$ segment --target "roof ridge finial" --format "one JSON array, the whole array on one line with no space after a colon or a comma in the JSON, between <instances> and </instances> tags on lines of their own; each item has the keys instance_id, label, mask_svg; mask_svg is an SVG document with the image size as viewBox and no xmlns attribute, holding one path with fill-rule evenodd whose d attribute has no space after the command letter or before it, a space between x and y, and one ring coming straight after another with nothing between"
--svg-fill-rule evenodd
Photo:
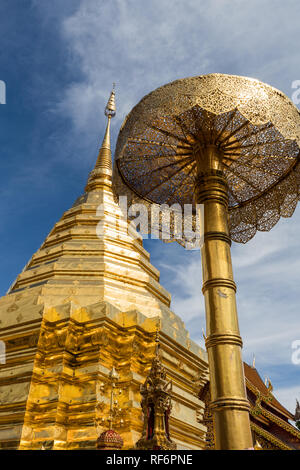
<instances>
[{"instance_id":1,"label":"roof ridge finial","mask_svg":"<svg viewBox=\"0 0 300 470\"><path fill-rule=\"evenodd\" d=\"M295 420L297 423L298 421L300 426L300 405L300 404L297 398L296 397L296 403L295 416ZM300 430L300 427L299 428Z\"/></svg>"},{"instance_id":2,"label":"roof ridge finial","mask_svg":"<svg viewBox=\"0 0 300 470\"><path fill-rule=\"evenodd\" d=\"M86 188L85 187L86 192L97 189L103 188L103 186L111 188L112 168L111 146L110 143L110 123L111 119L116 115L115 92L115 82L114 84L111 93L105 108L104 113L107 118L107 124L103 140L94 169L91 171Z\"/></svg>"}]
</instances>

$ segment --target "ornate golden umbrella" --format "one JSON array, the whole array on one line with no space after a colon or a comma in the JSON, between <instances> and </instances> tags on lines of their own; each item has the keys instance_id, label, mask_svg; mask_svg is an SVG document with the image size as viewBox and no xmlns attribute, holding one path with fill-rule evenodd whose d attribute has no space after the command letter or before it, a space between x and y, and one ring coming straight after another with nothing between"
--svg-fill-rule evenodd
<instances>
[{"instance_id":1,"label":"ornate golden umbrella","mask_svg":"<svg viewBox=\"0 0 300 470\"><path fill-rule=\"evenodd\" d=\"M151 203L162 204L192 205L195 213L196 204L204 204L204 243L202 248L203 290L205 299L207 336L206 341L210 369L212 405L214 417L217 449L243 449L252 447L252 442L249 421L249 405L246 398L241 353L242 342L239 331L235 297L236 287L233 279L230 250L231 240L245 243L254 236L257 230L268 231L274 226L281 216L288 217L292 215L299 197L300 169L300 118L299 111L283 93L255 79L219 74L211 74L176 81L157 89L142 99L133 109L123 123L118 139L115 158L114 183L118 194L129 196L129 203L144 201L150 208ZM184 235L176 240L185 246L188 241Z\"/></svg>"}]
</instances>

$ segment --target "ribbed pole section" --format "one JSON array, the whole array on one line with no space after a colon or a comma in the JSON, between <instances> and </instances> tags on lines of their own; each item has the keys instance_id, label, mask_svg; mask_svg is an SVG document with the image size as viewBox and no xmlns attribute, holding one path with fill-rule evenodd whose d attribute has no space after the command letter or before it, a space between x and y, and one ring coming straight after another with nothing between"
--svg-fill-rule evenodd
<instances>
[{"instance_id":1,"label":"ribbed pole section","mask_svg":"<svg viewBox=\"0 0 300 470\"><path fill-rule=\"evenodd\" d=\"M214 421L216 448L226 450L235 450L253 448L249 416L249 404L246 393L243 364L241 355L242 341L239 330L235 293L236 287L233 277L231 257L231 243L228 227L228 188L227 183L220 168L221 155L216 147L210 146L201 150L198 156L198 175L195 185L195 194L196 202L204 205L204 243L201 251L203 276L203 293L205 298L206 320L206 345L210 371L211 405Z\"/></svg>"}]
</instances>

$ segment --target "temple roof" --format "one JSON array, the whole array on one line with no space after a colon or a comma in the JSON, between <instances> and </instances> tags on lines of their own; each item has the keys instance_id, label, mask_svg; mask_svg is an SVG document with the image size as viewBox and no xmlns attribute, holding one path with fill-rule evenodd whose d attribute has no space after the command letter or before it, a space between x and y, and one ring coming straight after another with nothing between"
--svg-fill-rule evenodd
<instances>
[{"instance_id":1,"label":"temple roof","mask_svg":"<svg viewBox=\"0 0 300 470\"><path fill-rule=\"evenodd\" d=\"M252 367L244 362L244 369L246 381L246 385L251 385L255 387L257 391L259 391L263 397L269 397L272 399L268 402L268 406L272 407L282 414L287 418L293 420L295 416L283 406L275 397L271 392L271 389L267 387L256 369L257 368Z\"/></svg>"}]
</instances>

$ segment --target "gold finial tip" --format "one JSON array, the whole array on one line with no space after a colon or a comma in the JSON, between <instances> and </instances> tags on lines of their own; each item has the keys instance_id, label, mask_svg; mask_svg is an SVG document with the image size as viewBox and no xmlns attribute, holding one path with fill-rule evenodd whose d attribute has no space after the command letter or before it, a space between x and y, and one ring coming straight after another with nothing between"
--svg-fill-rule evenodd
<instances>
[{"instance_id":1,"label":"gold finial tip","mask_svg":"<svg viewBox=\"0 0 300 470\"><path fill-rule=\"evenodd\" d=\"M108 102L105 108L105 115L110 118L115 116L116 114L115 95L115 84L114 82L113 87Z\"/></svg>"},{"instance_id":2,"label":"gold finial tip","mask_svg":"<svg viewBox=\"0 0 300 470\"><path fill-rule=\"evenodd\" d=\"M263 449L260 443L256 440L256 441L254 445L254 450L263 450Z\"/></svg>"}]
</instances>

